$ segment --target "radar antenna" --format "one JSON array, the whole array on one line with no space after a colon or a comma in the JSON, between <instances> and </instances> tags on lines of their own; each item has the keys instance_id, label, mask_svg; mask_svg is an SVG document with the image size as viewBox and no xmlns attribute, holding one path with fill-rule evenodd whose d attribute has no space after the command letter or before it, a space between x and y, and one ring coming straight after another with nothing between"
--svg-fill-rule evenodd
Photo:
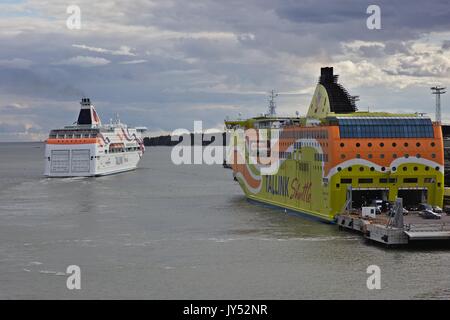
<instances>
[{"instance_id":1,"label":"radar antenna","mask_svg":"<svg viewBox=\"0 0 450 320\"><path fill-rule=\"evenodd\" d=\"M272 89L269 97L269 101L268 116L272 116L272 117L276 116L276 108L275 99L279 94L277 93L273 90Z\"/></svg>"},{"instance_id":2,"label":"radar antenna","mask_svg":"<svg viewBox=\"0 0 450 320\"><path fill-rule=\"evenodd\" d=\"M445 93L447 92L443 90L447 89L444 87L436 86L429 88L432 90L432 94L436 95L436 117L435 121L440 122L441 122L441 109L440 96Z\"/></svg>"}]
</instances>

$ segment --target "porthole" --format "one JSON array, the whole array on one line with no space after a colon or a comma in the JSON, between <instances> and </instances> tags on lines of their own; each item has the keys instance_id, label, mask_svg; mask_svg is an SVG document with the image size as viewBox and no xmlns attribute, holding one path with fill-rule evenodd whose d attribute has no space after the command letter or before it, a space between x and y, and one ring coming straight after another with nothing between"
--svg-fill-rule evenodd
<instances>
[{"instance_id":1,"label":"porthole","mask_svg":"<svg viewBox=\"0 0 450 320\"><path fill-rule=\"evenodd\" d=\"M364 167L360 167L359 169L360 171L364 171Z\"/></svg>"},{"instance_id":2,"label":"porthole","mask_svg":"<svg viewBox=\"0 0 450 320\"><path fill-rule=\"evenodd\" d=\"M435 145L435 143L433 142L431 142L431 146L434 147Z\"/></svg>"},{"instance_id":3,"label":"porthole","mask_svg":"<svg viewBox=\"0 0 450 320\"><path fill-rule=\"evenodd\" d=\"M427 166L425 168L426 171L429 171L430 168Z\"/></svg>"},{"instance_id":4,"label":"porthole","mask_svg":"<svg viewBox=\"0 0 450 320\"><path fill-rule=\"evenodd\" d=\"M352 171L352 167L348 167L348 171Z\"/></svg>"},{"instance_id":5,"label":"porthole","mask_svg":"<svg viewBox=\"0 0 450 320\"><path fill-rule=\"evenodd\" d=\"M420 142L417 142L416 145L418 147L422 146L421 145Z\"/></svg>"},{"instance_id":6,"label":"porthole","mask_svg":"<svg viewBox=\"0 0 450 320\"><path fill-rule=\"evenodd\" d=\"M378 145L380 145L380 147L384 147L384 143L382 142Z\"/></svg>"},{"instance_id":7,"label":"porthole","mask_svg":"<svg viewBox=\"0 0 450 320\"><path fill-rule=\"evenodd\" d=\"M369 142L368 145L368 147L372 147L372 143Z\"/></svg>"},{"instance_id":8,"label":"porthole","mask_svg":"<svg viewBox=\"0 0 450 320\"><path fill-rule=\"evenodd\" d=\"M372 167L371 166L370 171L374 171L375 169L376 168Z\"/></svg>"},{"instance_id":9,"label":"porthole","mask_svg":"<svg viewBox=\"0 0 450 320\"><path fill-rule=\"evenodd\" d=\"M381 171L383 171L384 172L386 168L385 167L381 167Z\"/></svg>"},{"instance_id":10,"label":"porthole","mask_svg":"<svg viewBox=\"0 0 450 320\"><path fill-rule=\"evenodd\" d=\"M345 154L341 154L341 159L345 159L346 155L345 157Z\"/></svg>"},{"instance_id":11,"label":"porthole","mask_svg":"<svg viewBox=\"0 0 450 320\"><path fill-rule=\"evenodd\" d=\"M408 147L409 144L406 142L404 144L405 147Z\"/></svg>"},{"instance_id":12,"label":"porthole","mask_svg":"<svg viewBox=\"0 0 450 320\"><path fill-rule=\"evenodd\" d=\"M418 167L414 167L413 170L416 171L418 170Z\"/></svg>"},{"instance_id":13,"label":"porthole","mask_svg":"<svg viewBox=\"0 0 450 320\"><path fill-rule=\"evenodd\" d=\"M340 146L343 147L346 145L344 143L340 143Z\"/></svg>"},{"instance_id":14,"label":"porthole","mask_svg":"<svg viewBox=\"0 0 450 320\"><path fill-rule=\"evenodd\" d=\"M407 171L407 167L405 167L407 166L403 167L403 171Z\"/></svg>"},{"instance_id":15,"label":"porthole","mask_svg":"<svg viewBox=\"0 0 450 320\"><path fill-rule=\"evenodd\" d=\"M437 166L435 168L436 171L439 171L440 168Z\"/></svg>"},{"instance_id":16,"label":"porthole","mask_svg":"<svg viewBox=\"0 0 450 320\"><path fill-rule=\"evenodd\" d=\"M396 167L392 167L392 171L396 171Z\"/></svg>"},{"instance_id":17,"label":"porthole","mask_svg":"<svg viewBox=\"0 0 450 320\"><path fill-rule=\"evenodd\" d=\"M360 143L356 143L356 147L360 147Z\"/></svg>"},{"instance_id":18,"label":"porthole","mask_svg":"<svg viewBox=\"0 0 450 320\"><path fill-rule=\"evenodd\" d=\"M392 144L393 147L396 147L397 145L394 141Z\"/></svg>"},{"instance_id":19,"label":"porthole","mask_svg":"<svg viewBox=\"0 0 450 320\"><path fill-rule=\"evenodd\" d=\"M339 172L343 169L340 167L338 167L337 170Z\"/></svg>"}]
</instances>

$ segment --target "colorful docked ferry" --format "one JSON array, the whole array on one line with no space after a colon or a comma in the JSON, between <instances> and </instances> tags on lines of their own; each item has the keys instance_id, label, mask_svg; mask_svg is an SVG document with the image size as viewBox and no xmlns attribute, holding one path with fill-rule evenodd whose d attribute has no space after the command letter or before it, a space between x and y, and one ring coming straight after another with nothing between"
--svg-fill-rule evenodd
<instances>
[{"instance_id":1,"label":"colorful docked ferry","mask_svg":"<svg viewBox=\"0 0 450 320\"><path fill-rule=\"evenodd\" d=\"M330 222L335 221L336 216L350 205L354 208L361 208L379 200L394 202L397 197L402 198L404 207L425 203L442 207L444 188L444 160L441 124L421 114L395 114L383 112L365 112L357 111L355 100L338 82L338 76L333 74L333 67L321 68L321 75L305 117L278 117L273 111L265 115L244 120L225 120L226 130L232 133L232 147L228 163L232 164L233 174L239 183L247 198ZM273 154L278 154L278 163L276 172L267 175L263 171L269 161L274 161ZM252 155L256 155L256 161L249 161ZM242 131L255 133L241 135Z\"/></svg>"},{"instance_id":2,"label":"colorful docked ferry","mask_svg":"<svg viewBox=\"0 0 450 320\"><path fill-rule=\"evenodd\" d=\"M83 98L77 122L73 125L51 131L46 141L45 156L45 175L51 177L99 176L117 173L135 169L143 155L145 149L141 135L146 131L146 127L130 128L123 124L117 119L106 125L102 125L101 121L94 107L88 98Z\"/></svg>"}]
</instances>

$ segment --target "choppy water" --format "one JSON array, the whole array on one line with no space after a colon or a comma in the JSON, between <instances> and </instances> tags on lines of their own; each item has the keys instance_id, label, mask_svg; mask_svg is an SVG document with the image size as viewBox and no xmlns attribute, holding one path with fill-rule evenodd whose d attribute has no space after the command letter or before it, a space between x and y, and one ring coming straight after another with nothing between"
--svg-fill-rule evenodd
<instances>
[{"instance_id":1,"label":"choppy water","mask_svg":"<svg viewBox=\"0 0 450 320\"><path fill-rule=\"evenodd\" d=\"M318 298L343 299L450 298L450 251L443 249L387 250L381 247L366 244L358 235L338 231L336 227L287 215L280 211L248 203L231 176L231 171L217 166L175 166L170 163L170 148L149 148L137 171L100 178L47 179L43 177L43 143L18 144L0 144L0 298L15 299L21 298L94 299L110 298L181 299L251 299L262 298L287 299ZM368 290L366 286L366 267L373 264L381 267L381 290ZM67 290L65 269L70 265L78 265L81 269L81 290Z\"/></svg>"}]
</instances>

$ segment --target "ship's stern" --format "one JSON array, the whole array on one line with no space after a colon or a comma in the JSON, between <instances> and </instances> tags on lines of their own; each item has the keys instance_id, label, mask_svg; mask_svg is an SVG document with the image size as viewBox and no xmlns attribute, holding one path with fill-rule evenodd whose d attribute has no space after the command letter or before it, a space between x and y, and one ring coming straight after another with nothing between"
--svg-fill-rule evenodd
<instances>
[{"instance_id":1,"label":"ship's stern","mask_svg":"<svg viewBox=\"0 0 450 320\"><path fill-rule=\"evenodd\" d=\"M55 143L52 141L47 141L45 149L45 156L44 175L50 177L66 177L89 176L96 176L96 162L97 158L96 153L96 144L67 144Z\"/></svg>"}]
</instances>

